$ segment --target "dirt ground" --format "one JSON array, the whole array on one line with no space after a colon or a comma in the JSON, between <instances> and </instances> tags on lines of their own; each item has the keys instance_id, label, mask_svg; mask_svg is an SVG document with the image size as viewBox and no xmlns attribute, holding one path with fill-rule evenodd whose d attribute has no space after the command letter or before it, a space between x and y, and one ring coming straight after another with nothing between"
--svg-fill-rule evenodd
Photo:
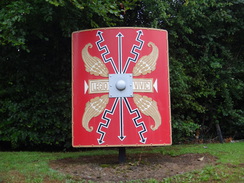
<instances>
[{"instance_id":1,"label":"dirt ground","mask_svg":"<svg viewBox=\"0 0 244 183\"><path fill-rule=\"evenodd\" d=\"M215 164L216 158L208 154L188 154L177 156L172 157L167 155L163 155L159 153L155 153L151 154L147 153L142 153L138 154L127 154L125 163L121 164L118 163L118 155L87 156L82 156L78 158L68 158L59 160L51 161L49 166L54 169L70 176L75 180L90 180L96 182L114 182L134 180L141 179L139 180L151 179L162 180L163 178L203 168L206 164Z\"/></svg>"}]
</instances>

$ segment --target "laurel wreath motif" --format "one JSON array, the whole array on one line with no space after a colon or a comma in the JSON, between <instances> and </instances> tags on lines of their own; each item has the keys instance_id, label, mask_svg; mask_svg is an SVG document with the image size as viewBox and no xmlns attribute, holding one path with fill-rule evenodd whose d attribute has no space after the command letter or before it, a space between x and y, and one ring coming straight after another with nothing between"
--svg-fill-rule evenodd
<instances>
[{"instance_id":1,"label":"laurel wreath motif","mask_svg":"<svg viewBox=\"0 0 244 183\"><path fill-rule=\"evenodd\" d=\"M138 94L134 94L133 100L136 105L139 109L144 115L152 117L156 125L151 125L150 128L155 131L161 124L161 116L157 106L157 102L146 96L142 96ZM93 131L93 127L89 127L89 121L94 117L100 115L105 108L108 103L109 99L108 95L102 95L104 96L92 98L86 105L85 111L82 118L82 126L89 132ZM134 67L132 72L134 76L145 75L155 70L158 57L158 48L153 42L149 42L147 47L152 47L151 53L140 58ZM96 76L108 77L108 70L105 65L98 57L92 57L88 51L88 48L92 48L92 44L88 43L82 50L82 58L85 64L86 71Z\"/></svg>"}]
</instances>

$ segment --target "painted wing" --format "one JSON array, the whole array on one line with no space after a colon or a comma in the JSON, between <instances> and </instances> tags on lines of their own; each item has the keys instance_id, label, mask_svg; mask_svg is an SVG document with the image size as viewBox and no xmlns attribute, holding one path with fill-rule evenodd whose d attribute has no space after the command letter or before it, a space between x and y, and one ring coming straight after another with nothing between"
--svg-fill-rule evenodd
<instances>
[{"instance_id":1,"label":"painted wing","mask_svg":"<svg viewBox=\"0 0 244 183\"><path fill-rule=\"evenodd\" d=\"M88 48L92 48L92 44L90 43L88 43L82 50L82 58L85 64L86 70L88 72L96 76L108 77L108 70L104 63L97 57L95 57L91 56L89 52L88 53Z\"/></svg>"},{"instance_id":2,"label":"painted wing","mask_svg":"<svg viewBox=\"0 0 244 183\"><path fill-rule=\"evenodd\" d=\"M157 103L156 101L152 100L152 98L146 96L142 96L138 94L134 94L134 95L133 99L135 103L141 112L147 116L151 116L154 120L155 124L154 126L152 125L149 127L154 131L158 129L158 128L161 124L161 116L158 110Z\"/></svg>"},{"instance_id":3,"label":"painted wing","mask_svg":"<svg viewBox=\"0 0 244 183\"><path fill-rule=\"evenodd\" d=\"M156 64L158 57L158 48L154 43L150 42L148 44L149 47L152 47L152 50L150 54L145 56L141 57L134 67L133 70L133 74L134 76L145 75L149 73L150 73L156 69Z\"/></svg>"},{"instance_id":4,"label":"painted wing","mask_svg":"<svg viewBox=\"0 0 244 183\"><path fill-rule=\"evenodd\" d=\"M88 102L87 101L85 111L82 118L82 126L89 132L91 132L93 129L93 127L89 127L89 123L92 118L97 116L101 114L108 103L109 99L108 95L104 95L100 97L96 97L92 99Z\"/></svg>"}]
</instances>

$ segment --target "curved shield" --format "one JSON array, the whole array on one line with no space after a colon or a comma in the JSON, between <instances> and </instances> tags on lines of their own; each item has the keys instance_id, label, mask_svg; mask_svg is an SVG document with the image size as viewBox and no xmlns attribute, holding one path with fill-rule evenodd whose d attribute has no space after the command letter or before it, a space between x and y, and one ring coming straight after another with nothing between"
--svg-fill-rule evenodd
<instances>
[{"instance_id":1,"label":"curved shield","mask_svg":"<svg viewBox=\"0 0 244 183\"><path fill-rule=\"evenodd\" d=\"M167 31L158 29L140 28L101 28L74 32L72 35L72 138L72 143L74 147L100 147L123 146L145 146L150 145L155 146L168 145L172 144L171 129L170 104L169 71L168 52L168 42Z\"/></svg>"}]
</instances>

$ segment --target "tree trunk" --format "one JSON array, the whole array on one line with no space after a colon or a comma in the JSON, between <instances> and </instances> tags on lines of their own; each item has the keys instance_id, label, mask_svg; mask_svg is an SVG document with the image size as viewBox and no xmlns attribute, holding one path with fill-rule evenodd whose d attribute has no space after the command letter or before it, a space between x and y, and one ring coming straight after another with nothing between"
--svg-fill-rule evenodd
<instances>
[{"instance_id":1,"label":"tree trunk","mask_svg":"<svg viewBox=\"0 0 244 183\"><path fill-rule=\"evenodd\" d=\"M219 141L220 143L224 143L224 141L220 127L219 123L217 123L216 126L218 137L219 137Z\"/></svg>"}]
</instances>

